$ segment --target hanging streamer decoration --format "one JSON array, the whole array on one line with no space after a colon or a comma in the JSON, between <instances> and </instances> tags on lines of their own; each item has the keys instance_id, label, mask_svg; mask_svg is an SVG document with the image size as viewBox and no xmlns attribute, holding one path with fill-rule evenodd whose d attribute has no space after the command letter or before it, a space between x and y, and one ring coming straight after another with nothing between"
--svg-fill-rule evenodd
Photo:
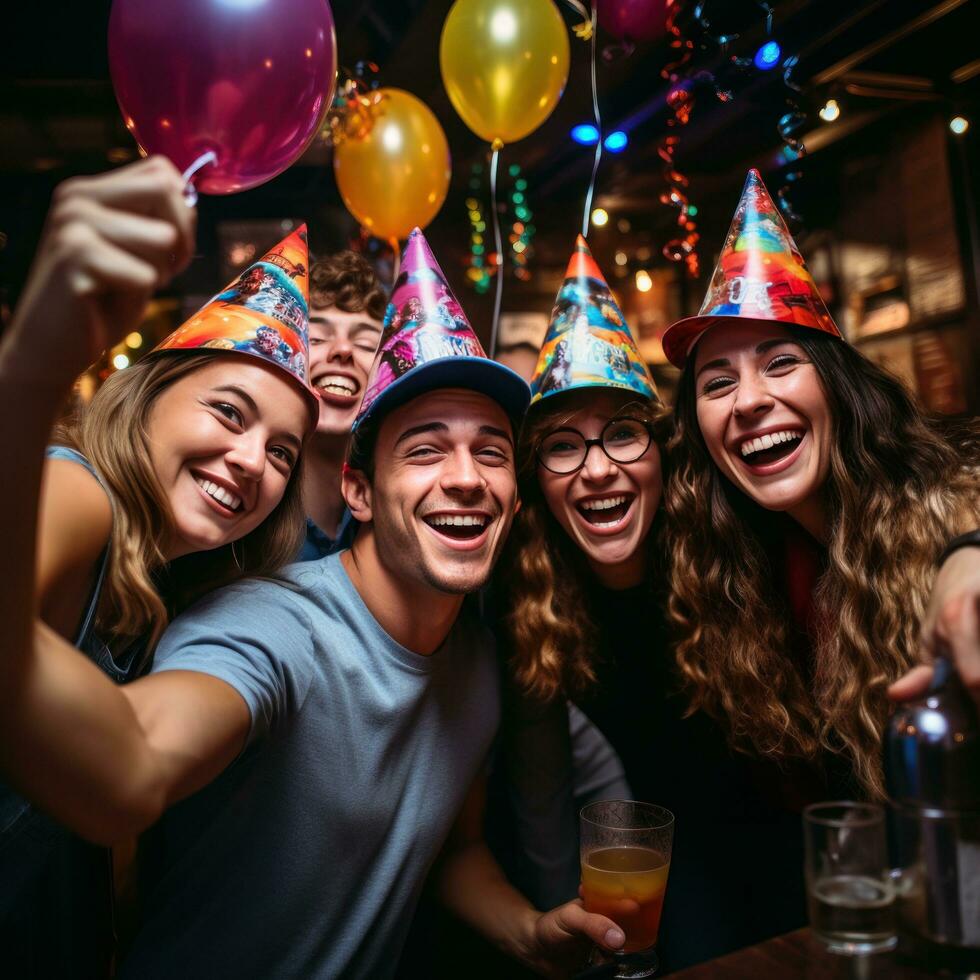
<instances>
[{"instance_id":1,"label":"hanging streamer decoration","mask_svg":"<svg viewBox=\"0 0 980 980\"><path fill-rule=\"evenodd\" d=\"M326 123L322 132L323 138L335 147L345 140L365 138L373 126L377 107L384 98L380 92L379 69L375 63L367 61L358 61L353 70L343 67L339 68L337 86L333 102L327 113Z\"/></svg>"},{"instance_id":2,"label":"hanging streamer decoration","mask_svg":"<svg viewBox=\"0 0 980 980\"><path fill-rule=\"evenodd\" d=\"M682 75L693 57L694 43L684 32L678 22L683 4L673 3L668 13L666 25L670 48L675 57L661 70L661 76L670 84L666 100L667 106L672 115L667 121L668 131L658 146L658 154L663 162L663 171L667 187L660 197L661 203L678 209L677 223L680 233L663 246L663 255L670 261L684 263L691 278L697 278L700 268L697 247L699 236L696 219L697 209L691 202L688 193L689 179L678 167L675 157L680 137L678 130L688 124L694 104L693 80Z\"/></svg>"},{"instance_id":3,"label":"hanging streamer decoration","mask_svg":"<svg viewBox=\"0 0 980 980\"><path fill-rule=\"evenodd\" d=\"M784 59L781 66L783 83L787 90L786 99L786 111L782 113L777 123L777 130L784 145L781 152L781 158L784 164L791 164L805 156L807 150L800 136L807 125L807 115L803 110L798 97L802 91L801 86L794 81L793 74L799 63L799 55L793 55ZM778 205L787 222L800 224L802 220L790 198L792 188L803 176L800 168L791 168L782 174L782 183L777 190ZM764 0L756 0L766 17L766 36L771 39L773 35L773 7ZM732 56L731 61L736 68L751 72L754 67L753 59ZM700 22L707 29L707 21L702 18ZM738 35L731 35L726 41L734 40Z\"/></svg>"},{"instance_id":4,"label":"hanging streamer decoration","mask_svg":"<svg viewBox=\"0 0 980 980\"><path fill-rule=\"evenodd\" d=\"M796 96L803 89L792 79L792 74L798 63L798 55L793 55L784 61L782 75L784 84L788 90L786 101L788 109L781 117L778 123L778 130L784 145L781 154L787 164L801 159L806 153L805 145L800 137L807 122L807 118ZM802 218L795 208L790 196L791 190L802 177L802 171L798 166L784 171L783 182L777 189L778 204L786 220L797 224L802 223Z\"/></svg>"},{"instance_id":5,"label":"hanging streamer decoration","mask_svg":"<svg viewBox=\"0 0 980 980\"><path fill-rule=\"evenodd\" d=\"M506 198L505 222L511 226L508 235L508 256L498 261L495 253L488 249L486 216L479 194L483 186L484 165L478 163L473 165L469 185L470 194L465 201L470 225L470 240L466 274L467 280L480 295L489 291L493 277L502 268L511 270L516 278L527 282L531 277L529 261L533 254L533 240L536 230L528 198L528 183L518 164L511 164L506 173L513 180Z\"/></svg>"},{"instance_id":6,"label":"hanging streamer decoration","mask_svg":"<svg viewBox=\"0 0 980 980\"><path fill-rule=\"evenodd\" d=\"M677 167L676 152L680 137L678 130L688 124L695 101L695 90L700 87L708 87L719 101L727 103L734 98L731 89L721 87L709 71L688 72L695 45L679 24L685 4L676 2L670 5L666 23L670 46L677 56L660 72L670 85L666 104L673 115L667 122L668 132L657 150L663 162L667 188L661 196L661 202L678 210L677 222L680 233L663 247L663 255L671 261L684 262L690 275L695 278L699 272L697 208L689 199L687 176ZM787 100L790 109L779 119L779 133L785 144L784 157L788 162L799 158L806 151L798 138L807 119L791 95ZM700 0L693 7L693 19L700 30L700 40L726 49L739 37L738 33L714 30L706 1ZM799 220L788 198L788 185L800 177L799 171L786 174L787 183L778 190L779 205L788 219ZM798 59L794 56L783 62L783 82L794 92L801 91L790 77ZM766 35L772 37L773 6L765 0L756 0L756 5L765 16ZM736 69L754 71L753 59L733 56L729 60Z\"/></svg>"},{"instance_id":7,"label":"hanging streamer decoration","mask_svg":"<svg viewBox=\"0 0 980 980\"><path fill-rule=\"evenodd\" d=\"M338 71L337 86L332 104L326 115L326 121L321 133L322 139L335 148L348 139L356 140L365 138L371 131L384 96L380 91L379 67L371 61L358 61L352 70L342 66ZM393 283L397 277L400 255L398 241L386 242L392 251ZM357 251L366 252L366 239L371 236L362 225L360 231L361 246Z\"/></svg>"}]
</instances>

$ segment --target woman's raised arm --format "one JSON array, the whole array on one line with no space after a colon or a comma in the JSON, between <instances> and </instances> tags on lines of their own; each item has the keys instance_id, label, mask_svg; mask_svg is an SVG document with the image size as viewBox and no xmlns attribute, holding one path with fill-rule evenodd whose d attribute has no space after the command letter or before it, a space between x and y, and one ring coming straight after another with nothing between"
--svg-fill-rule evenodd
<instances>
[{"instance_id":1,"label":"woman's raised arm","mask_svg":"<svg viewBox=\"0 0 980 980\"><path fill-rule=\"evenodd\" d=\"M69 826L95 841L110 842L149 824L168 803L207 782L240 750L249 729L249 712L243 700L229 685L203 675L175 672L119 689L55 630L40 622L37 583L72 561L69 548L58 557L38 554L38 530L44 450L60 406L75 377L103 351L135 327L151 294L185 266L193 251L195 214L184 204L180 174L165 159L150 159L102 176L71 179L56 190L37 254L12 322L0 342L0 478L3 546L0 550L0 767L12 784ZM79 546L86 555L92 550L82 541Z\"/></svg>"}]
</instances>

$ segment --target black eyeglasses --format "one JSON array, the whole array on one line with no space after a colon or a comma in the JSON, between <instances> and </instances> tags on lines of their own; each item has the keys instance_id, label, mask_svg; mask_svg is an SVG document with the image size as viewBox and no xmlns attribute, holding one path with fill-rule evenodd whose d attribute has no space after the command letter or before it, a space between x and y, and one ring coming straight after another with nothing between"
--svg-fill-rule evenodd
<instances>
[{"instance_id":1,"label":"black eyeglasses","mask_svg":"<svg viewBox=\"0 0 980 980\"><path fill-rule=\"evenodd\" d=\"M652 432L648 423L632 417L620 417L609 420L603 428L599 438L587 439L576 428L564 427L550 431L539 443L535 454L539 463L551 472L561 475L572 474L582 467L592 446L598 445L611 461L623 464L631 463L640 459L648 449L652 440Z\"/></svg>"}]
</instances>

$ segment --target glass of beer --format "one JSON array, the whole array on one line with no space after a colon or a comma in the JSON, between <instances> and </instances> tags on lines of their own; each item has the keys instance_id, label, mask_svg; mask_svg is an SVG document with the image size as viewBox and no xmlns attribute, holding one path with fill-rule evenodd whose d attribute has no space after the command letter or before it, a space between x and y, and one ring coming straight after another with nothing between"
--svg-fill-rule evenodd
<instances>
[{"instance_id":1,"label":"glass of beer","mask_svg":"<svg viewBox=\"0 0 980 980\"><path fill-rule=\"evenodd\" d=\"M806 848L805 871L809 918L814 933L832 952L860 955L894 948L897 943L895 905L895 882L889 867L883 807L877 805L849 802L826 802L806 807L803 815Z\"/></svg>"},{"instance_id":2,"label":"glass of beer","mask_svg":"<svg viewBox=\"0 0 980 980\"><path fill-rule=\"evenodd\" d=\"M622 978L650 977L657 969L655 949L669 871L674 824L673 814L660 806L634 801L602 801L585 806L580 813L582 896L587 911L604 915L616 922L625 934L624 953L646 955L634 957L634 965L625 958L616 976Z\"/></svg>"}]
</instances>

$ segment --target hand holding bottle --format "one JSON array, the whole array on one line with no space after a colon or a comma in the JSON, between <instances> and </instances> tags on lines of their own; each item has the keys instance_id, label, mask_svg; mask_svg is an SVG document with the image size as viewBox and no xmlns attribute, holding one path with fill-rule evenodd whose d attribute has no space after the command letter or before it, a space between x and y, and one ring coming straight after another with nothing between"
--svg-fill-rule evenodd
<instances>
[{"instance_id":1,"label":"hand holding bottle","mask_svg":"<svg viewBox=\"0 0 980 980\"><path fill-rule=\"evenodd\" d=\"M943 563L937 575L929 605L923 619L921 640L923 659L932 662L941 648L946 651L964 686L975 702L980 706L980 547L963 547L956 551ZM929 662L913 669L889 687L889 696L896 701L907 701L921 698L929 686L933 670Z\"/></svg>"}]
</instances>

